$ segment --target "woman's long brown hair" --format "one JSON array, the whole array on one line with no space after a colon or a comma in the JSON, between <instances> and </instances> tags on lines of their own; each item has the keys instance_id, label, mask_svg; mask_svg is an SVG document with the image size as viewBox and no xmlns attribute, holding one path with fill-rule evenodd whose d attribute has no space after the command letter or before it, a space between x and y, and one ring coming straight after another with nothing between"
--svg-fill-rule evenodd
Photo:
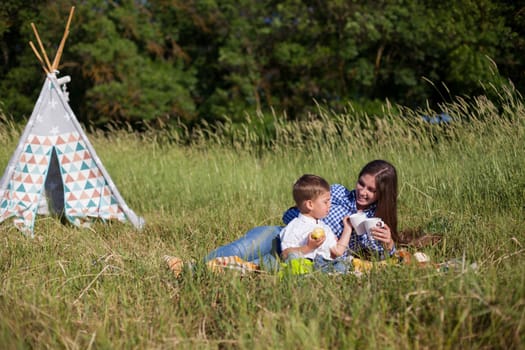
<instances>
[{"instance_id":1,"label":"woman's long brown hair","mask_svg":"<svg viewBox=\"0 0 525 350\"><path fill-rule=\"evenodd\" d=\"M375 216L381 218L390 228L393 241L397 243L399 239L397 227L397 198L398 194L397 181L397 173L395 167L385 160L373 160L364 166L359 174L359 178L363 175L367 174L375 177L376 185L377 207Z\"/></svg>"}]
</instances>

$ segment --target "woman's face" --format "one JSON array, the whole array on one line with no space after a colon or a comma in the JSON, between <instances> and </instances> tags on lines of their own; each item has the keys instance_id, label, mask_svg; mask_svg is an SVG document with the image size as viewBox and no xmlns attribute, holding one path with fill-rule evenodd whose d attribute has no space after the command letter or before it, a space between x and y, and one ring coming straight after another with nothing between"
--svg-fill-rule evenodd
<instances>
[{"instance_id":1,"label":"woman's face","mask_svg":"<svg viewBox=\"0 0 525 350\"><path fill-rule=\"evenodd\" d=\"M376 181L375 176L368 174L363 174L358 180L356 187L356 200L358 209L364 209L368 207L377 201L376 186Z\"/></svg>"}]
</instances>

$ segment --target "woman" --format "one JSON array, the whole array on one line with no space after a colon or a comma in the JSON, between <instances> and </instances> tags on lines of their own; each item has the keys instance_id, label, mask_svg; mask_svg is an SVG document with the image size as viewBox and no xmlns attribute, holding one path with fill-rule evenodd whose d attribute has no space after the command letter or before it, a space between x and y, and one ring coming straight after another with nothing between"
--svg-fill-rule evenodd
<instances>
[{"instance_id":1,"label":"woman","mask_svg":"<svg viewBox=\"0 0 525 350\"><path fill-rule=\"evenodd\" d=\"M357 212L364 212L369 217L380 217L386 225L375 228L371 233L373 240L369 239L368 235L351 234L349 249L352 254L375 256L382 259L395 253L395 242L398 238L397 229L397 175L395 167L386 161L382 160L374 160L364 166L359 174L355 190L350 190L339 184L332 185L330 189L331 195L331 204L329 214L322 220L332 228L333 232L339 237L343 231L343 218ZM218 257L237 256L249 262L257 264L266 269L272 269L278 267L276 257L280 255L278 238L281 226L261 226L248 231L245 236L227 245L220 247L213 251L204 260L209 261ZM286 224L299 215L299 211L295 206L285 211L282 221Z\"/></svg>"}]
</instances>

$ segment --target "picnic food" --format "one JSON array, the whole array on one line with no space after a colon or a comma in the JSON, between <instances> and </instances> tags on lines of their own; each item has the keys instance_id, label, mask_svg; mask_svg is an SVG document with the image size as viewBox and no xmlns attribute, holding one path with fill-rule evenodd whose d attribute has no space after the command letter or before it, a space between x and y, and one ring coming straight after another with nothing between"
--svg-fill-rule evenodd
<instances>
[{"instance_id":1,"label":"picnic food","mask_svg":"<svg viewBox=\"0 0 525 350\"><path fill-rule=\"evenodd\" d=\"M311 234L311 238L316 240L321 238L325 236L324 228L318 227L314 229Z\"/></svg>"},{"instance_id":2,"label":"picnic food","mask_svg":"<svg viewBox=\"0 0 525 350\"><path fill-rule=\"evenodd\" d=\"M172 271L175 276L178 277L181 273L183 269L184 265L184 264L183 260L177 257L165 255L163 258L166 263L167 263L168 269Z\"/></svg>"}]
</instances>

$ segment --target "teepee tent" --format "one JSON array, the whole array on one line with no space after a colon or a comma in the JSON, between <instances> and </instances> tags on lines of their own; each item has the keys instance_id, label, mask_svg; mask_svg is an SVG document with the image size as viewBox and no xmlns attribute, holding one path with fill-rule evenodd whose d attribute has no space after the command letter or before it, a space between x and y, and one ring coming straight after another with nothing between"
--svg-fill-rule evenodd
<instances>
[{"instance_id":1,"label":"teepee tent","mask_svg":"<svg viewBox=\"0 0 525 350\"><path fill-rule=\"evenodd\" d=\"M64 36L57 52L54 62L50 64L35 27L32 25L44 58L38 52L30 41L31 46L46 73L46 78L36 104L15 151L0 181L0 222L13 216L15 226L26 234L33 236L36 214L55 214L62 215L75 225L80 226L87 224L93 219L129 221L138 229L143 227L144 221L133 212L125 203L92 146L68 103L68 94L65 86L70 80L69 75L57 79L57 67L74 9L72 8Z\"/></svg>"}]
</instances>

